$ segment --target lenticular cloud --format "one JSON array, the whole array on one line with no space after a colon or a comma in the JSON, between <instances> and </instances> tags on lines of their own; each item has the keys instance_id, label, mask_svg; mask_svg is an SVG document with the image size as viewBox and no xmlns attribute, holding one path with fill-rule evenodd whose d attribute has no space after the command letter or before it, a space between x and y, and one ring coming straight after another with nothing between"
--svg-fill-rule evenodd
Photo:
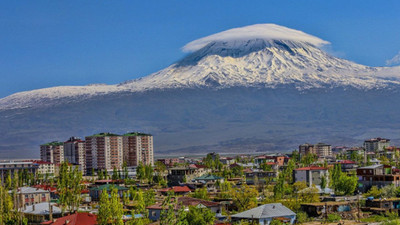
<instances>
[{"instance_id":1,"label":"lenticular cloud","mask_svg":"<svg viewBox=\"0 0 400 225\"><path fill-rule=\"evenodd\" d=\"M306 42L312 44L316 46L320 46L325 45L330 43L317 37L307 34L301 31L292 29L274 24L255 24L257 25L252 25L228 30L205 37L198 39L187 44L181 49L186 52L191 52L196 51L202 48L208 44L212 42L221 41L227 42L231 41L250 40L254 39L275 40L285 40Z\"/></svg>"}]
</instances>

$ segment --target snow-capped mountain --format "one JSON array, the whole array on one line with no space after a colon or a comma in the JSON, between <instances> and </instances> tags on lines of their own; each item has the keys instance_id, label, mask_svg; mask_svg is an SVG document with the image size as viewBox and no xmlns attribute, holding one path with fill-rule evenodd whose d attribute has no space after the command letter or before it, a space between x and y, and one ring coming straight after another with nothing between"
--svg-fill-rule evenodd
<instances>
[{"instance_id":1,"label":"snow-capped mountain","mask_svg":"<svg viewBox=\"0 0 400 225\"><path fill-rule=\"evenodd\" d=\"M193 52L183 59L160 71L145 77L115 85L67 86L42 89L18 93L7 97L0 100L0 109L32 107L55 104L63 99L74 100L88 99L94 96L126 92L137 92L155 89L211 87L218 88L239 87L264 87L273 88L284 85L293 85L300 90L315 88L352 87L363 89L384 88L400 84L400 68L377 68L361 65L342 59L330 55L319 48L328 42L302 32L273 24L258 24L229 30L196 40L186 45L183 50Z\"/></svg>"},{"instance_id":2,"label":"snow-capped mountain","mask_svg":"<svg viewBox=\"0 0 400 225\"><path fill-rule=\"evenodd\" d=\"M162 70L145 77L113 85L61 86L17 93L0 100L0 157L24 150L34 157L38 153L37 146L47 141L62 140L72 136L81 136L108 131L120 133L137 130L153 133L156 137L156 151L194 151L260 151L292 149L303 142L327 141L342 144L355 144L365 137L383 136L397 140L392 136L400 131L396 126L400 121L400 117L397 112L400 108L395 103L400 102L400 67L369 67L335 57L322 50L329 42L303 32L272 24L260 24L224 31L188 43L183 49L189 54L181 60Z\"/></svg>"}]
</instances>

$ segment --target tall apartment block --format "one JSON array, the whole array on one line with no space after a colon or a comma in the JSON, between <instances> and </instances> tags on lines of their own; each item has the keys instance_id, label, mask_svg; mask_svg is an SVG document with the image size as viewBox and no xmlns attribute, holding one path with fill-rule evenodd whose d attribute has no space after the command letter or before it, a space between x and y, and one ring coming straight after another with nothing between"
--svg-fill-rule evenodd
<instances>
[{"instance_id":1,"label":"tall apartment block","mask_svg":"<svg viewBox=\"0 0 400 225\"><path fill-rule=\"evenodd\" d=\"M99 133L85 138L86 162L86 168L88 173L90 173L92 169L98 170L99 169L105 170L110 170L114 168L121 169L123 164L123 137L119 135L110 133Z\"/></svg>"},{"instance_id":2,"label":"tall apartment block","mask_svg":"<svg viewBox=\"0 0 400 225\"><path fill-rule=\"evenodd\" d=\"M64 143L64 158L70 163L75 164L79 164L80 168L81 171L85 171L86 173L86 156L85 141L75 137L71 137L65 142Z\"/></svg>"},{"instance_id":3,"label":"tall apartment block","mask_svg":"<svg viewBox=\"0 0 400 225\"><path fill-rule=\"evenodd\" d=\"M123 135L123 150L124 160L127 164L127 166L138 166L141 161L145 165L154 165L153 144L153 136L150 134L146 134L137 132L128 133Z\"/></svg>"},{"instance_id":4,"label":"tall apartment block","mask_svg":"<svg viewBox=\"0 0 400 225\"><path fill-rule=\"evenodd\" d=\"M364 147L367 152L381 151L385 148L390 146L390 139L383 138L377 137L379 138L374 138L367 140L364 141Z\"/></svg>"},{"instance_id":5,"label":"tall apartment block","mask_svg":"<svg viewBox=\"0 0 400 225\"><path fill-rule=\"evenodd\" d=\"M64 143L62 142L58 142L54 141L54 142L47 143L42 145L40 145L40 152L41 160L47 162L58 164L62 162L64 162Z\"/></svg>"}]
</instances>

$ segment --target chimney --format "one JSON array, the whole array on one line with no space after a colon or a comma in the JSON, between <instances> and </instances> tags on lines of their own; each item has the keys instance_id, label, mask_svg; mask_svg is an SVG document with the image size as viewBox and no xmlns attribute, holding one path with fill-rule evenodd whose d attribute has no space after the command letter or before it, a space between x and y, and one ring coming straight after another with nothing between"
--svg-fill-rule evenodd
<instances>
[{"instance_id":1,"label":"chimney","mask_svg":"<svg viewBox=\"0 0 400 225\"><path fill-rule=\"evenodd\" d=\"M49 220L52 221L53 219L53 204L52 206L49 200Z\"/></svg>"}]
</instances>

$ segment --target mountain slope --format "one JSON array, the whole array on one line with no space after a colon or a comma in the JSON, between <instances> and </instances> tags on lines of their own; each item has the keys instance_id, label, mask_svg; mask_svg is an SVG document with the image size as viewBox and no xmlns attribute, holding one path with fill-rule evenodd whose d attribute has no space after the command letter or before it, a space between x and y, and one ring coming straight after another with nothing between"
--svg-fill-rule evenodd
<instances>
[{"instance_id":1,"label":"mountain slope","mask_svg":"<svg viewBox=\"0 0 400 225\"><path fill-rule=\"evenodd\" d=\"M71 136L83 136L106 131L121 133L136 130L154 133L157 152L247 151L288 150L303 142L325 141L335 144L357 144L364 138L380 135L395 139L400 116L396 113L399 107L394 104L400 100L400 67L369 67L332 56L320 49L328 42L302 32L271 24L261 24L241 28L236 28L193 41L182 49L191 52L183 59L160 71L145 77L115 85L101 85L56 87L17 93L0 100L0 158L24 151L26 156L38 156L38 144L54 140L63 140Z\"/></svg>"}]
</instances>

